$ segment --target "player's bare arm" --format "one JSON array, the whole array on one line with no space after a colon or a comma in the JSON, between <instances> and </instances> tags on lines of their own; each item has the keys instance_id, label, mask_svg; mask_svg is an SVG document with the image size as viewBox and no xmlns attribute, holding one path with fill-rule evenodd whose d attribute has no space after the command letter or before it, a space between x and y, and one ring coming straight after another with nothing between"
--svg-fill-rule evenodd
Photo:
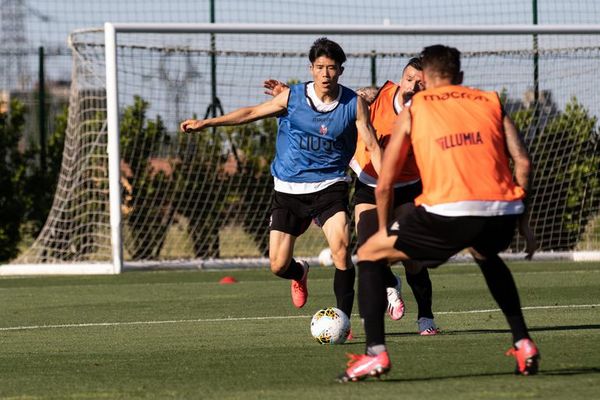
<instances>
[{"instance_id":1,"label":"player's bare arm","mask_svg":"<svg viewBox=\"0 0 600 400\"><path fill-rule=\"evenodd\" d=\"M523 141L518 131L510 117L506 115L503 121L507 148L510 156L513 161L516 182L520 186L527 192L530 186L531 168L531 161ZM526 209L519 219L519 230L521 234L526 240L526 258L531 259L537 247L537 243L535 237L529 224L529 211L527 206ZM525 201L527 205L527 199Z\"/></svg>"},{"instance_id":2,"label":"player's bare arm","mask_svg":"<svg viewBox=\"0 0 600 400\"><path fill-rule=\"evenodd\" d=\"M392 211L393 201L393 185L397 171L402 168L410 148L410 137L411 121L409 109L405 108L401 112L394 125L390 140L386 147L375 191L379 229L385 229Z\"/></svg>"},{"instance_id":3,"label":"player's bare arm","mask_svg":"<svg viewBox=\"0 0 600 400\"><path fill-rule=\"evenodd\" d=\"M357 101L357 108L356 125L358 133L365 144L367 149L370 153L371 157L371 161L376 172L378 173L381 169L381 161L383 152L380 147L377 138L375 130L370 121L370 115L368 106L365 100L358 96Z\"/></svg>"},{"instance_id":4,"label":"player's bare arm","mask_svg":"<svg viewBox=\"0 0 600 400\"><path fill-rule=\"evenodd\" d=\"M368 105L372 104L376 97L378 92L378 88L372 86L370 87L364 87L357 90L356 89L356 93L366 101Z\"/></svg>"},{"instance_id":5,"label":"player's bare arm","mask_svg":"<svg viewBox=\"0 0 600 400\"><path fill-rule=\"evenodd\" d=\"M395 123L383 158L381 170L379 174L378 181L375 191L379 229L385 229L392 213L393 200L393 185L397 171L402 168L410 147L410 133L411 125L410 114L407 109L402 110Z\"/></svg>"},{"instance_id":6,"label":"player's bare arm","mask_svg":"<svg viewBox=\"0 0 600 400\"><path fill-rule=\"evenodd\" d=\"M509 154L514 163L515 172L515 176L517 184L527 191L529 189L531 172L531 161L524 143L518 131L510 117L506 115L503 120L503 124L506 138L506 143Z\"/></svg>"},{"instance_id":7,"label":"player's bare arm","mask_svg":"<svg viewBox=\"0 0 600 400\"><path fill-rule=\"evenodd\" d=\"M289 89L283 91L278 95L267 101L258 105L248 107L244 107L231 112L222 116L201 120L189 119L181 123L180 128L181 132L197 132L203 129L213 127L239 125L249 123L261 119L280 115L286 110L289 94Z\"/></svg>"}]
</instances>

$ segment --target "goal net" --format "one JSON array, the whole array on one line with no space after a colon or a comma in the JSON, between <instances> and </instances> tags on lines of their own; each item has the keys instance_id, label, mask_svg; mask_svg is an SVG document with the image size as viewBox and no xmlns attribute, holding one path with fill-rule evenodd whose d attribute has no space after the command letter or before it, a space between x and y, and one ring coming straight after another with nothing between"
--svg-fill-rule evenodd
<instances>
[{"instance_id":1,"label":"goal net","mask_svg":"<svg viewBox=\"0 0 600 400\"><path fill-rule=\"evenodd\" d=\"M288 82L310 80L307 51L319 34L257 33L257 29L239 33L118 33L116 59L119 129L117 162L108 161L107 85L104 31L96 29L75 32L69 37L74 59L68 125L60 178L51 213L37 241L13 264L70 266L53 270L62 273L91 271L89 266L102 265L96 273L114 272L115 245L121 248L125 266L186 265L193 266L267 264L270 206L273 184L269 168L274 152L277 121L272 119L237 127L210 129L198 134L179 134L177 125L186 118L211 116L268 100L261 83L269 77ZM599 35L519 34L383 34L365 32L349 34L336 33L326 35L341 44L349 57L339 83L354 89L399 80L404 65L426 45L444 43L461 49L466 85L500 92L506 109L524 135L535 165L531 198L531 222L543 254L596 254L600 249L600 167L598 117L600 106L596 72L600 54ZM320 229L313 225L297 242L295 254L300 257L315 257L327 245ZM118 173L120 203L111 212L109 174ZM111 214L118 212L119 235L111 234ZM525 244L517 236L509 251L519 253Z\"/></svg>"}]
</instances>

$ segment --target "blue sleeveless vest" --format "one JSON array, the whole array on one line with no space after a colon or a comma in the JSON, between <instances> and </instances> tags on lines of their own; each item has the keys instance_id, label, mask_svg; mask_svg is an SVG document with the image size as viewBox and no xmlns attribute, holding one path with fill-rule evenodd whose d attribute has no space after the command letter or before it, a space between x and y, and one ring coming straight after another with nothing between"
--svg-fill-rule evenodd
<instances>
[{"instance_id":1,"label":"blue sleeveless vest","mask_svg":"<svg viewBox=\"0 0 600 400\"><path fill-rule=\"evenodd\" d=\"M345 87L340 85L341 94L338 105L332 110L328 112L321 112L316 110L306 93L307 83L291 85L288 103L287 112L279 118L279 123L276 144L276 154L271 166L271 172L276 178L288 182L305 183L320 182L345 176L348 165L355 152L357 137L356 120L357 100L355 92Z\"/></svg>"}]
</instances>

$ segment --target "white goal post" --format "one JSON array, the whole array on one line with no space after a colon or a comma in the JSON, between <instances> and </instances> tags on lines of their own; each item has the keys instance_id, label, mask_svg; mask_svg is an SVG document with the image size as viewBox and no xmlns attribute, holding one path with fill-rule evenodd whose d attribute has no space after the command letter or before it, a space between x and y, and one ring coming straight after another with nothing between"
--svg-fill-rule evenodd
<instances>
[{"instance_id":1,"label":"white goal post","mask_svg":"<svg viewBox=\"0 0 600 400\"><path fill-rule=\"evenodd\" d=\"M453 38L454 42L449 44L455 45L466 54L474 59L486 57L491 60L489 66L507 60L506 66L502 65L493 74L497 77L508 72L514 63L520 68L542 54L553 57L561 62L570 55L577 55L582 61L582 69L588 72L588 62L593 59L597 64L600 48L600 25L504 25L500 26L480 25L459 26L443 25L409 25L405 26L385 25L306 25L284 24L190 24L122 23L105 23L103 30L82 30L83 33L89 32L103 35L103 43L86 39L71 45L74 50L73 86L71 94L70 113L80 112L86 114L91 121L74 120L75 116L69 115L69 122L73 121L72 133L76 131L75 125L95 126L92 130L97 134L94 144L105 143L107 154L106 160L98 161L97 150L79 150L91 152L89 157L97 160L90 162L95 169L106 170L103 175L91 177L86 190L98 190L98 196L107 200L107 204L86 206L94 217L77 215L75 219L96 224L91 228L75 228L83 231L82 237L73 240L70 233L59 233L59 226L72 226L62 221L73 207L63 207L59 197L69 198L69 193L61 194L58 190L52 213L42 232L30 250L11 264L0 266L0 275L77 274L117 274L126 269L161 266L174 266L196 268L255 266L268 266L268 260L265 256L264 247L249 252L249 256L238 257L226 256L218 256L219 250L214 251L214 244L191 244L195 249L189 258L177 255L159 259L152 248L161 247L170 241L194 241L190 239L171 239L163 237L159 239L137 239L150 247L146 250L135 247L124 252L124 224L122 217L123 210L133 215L140 207L128 206L128 199L135 195L125 190L134 178L124 177L125 173L146 175L138 180L147 186L144 190L153 195L159 210L150 212L150 217L158 221L154 224L143 225L142 230L151 230L162 225L171 226L174 220L181 221L188 228L193 225L198 226L205 218L196 213L191 213L180 211L164 211L167 207L166 203L179 205L192 202L190 191L181 191L185 199L165 200L156 193L175 184L174 180L191 177L191 172L186 170L178 175L172 171L186 162L181 150L174 156L158 157L168 153L168 149L157 150L147 157L152 158L145 170L131 172L131 162L125 161L121 146L126 145L131 147L135 137L125 144L121 132L124 109L119 96L123 79L131 79L131 86L126 92L133 97L146 90L156 76L160 76L163 81L169 81L172 98L178 99L168 106L174 106L176 111L171 117L157 116L154 122L146 122L154 134L160 127L181 117L181 108L186 103L180 100L183 91L194 94L193 90L188 90L185 79L192 81L200 76L207 76L212 73L212 83L218 71L196 72L193 65L199 63L198 59L191 59L190 54L201 57L203 61L209 60L217 54L222 57L227 57L223 70L231 70L232 77L252 70L252 78L262 75L264 79L271 77L268 65L255 66L245 60L264 58L280 59L291 58L298 64L311 43L307 38L330 35L340 38L350 37L343 44L344 49L351 53L363 70L349 86L355 89L369 84L366 78L373 78L374 71L382 64L395 64L389 68L396 72L401 62L418 53L422 47L422 43L443 42L448 38ZM598 198L580 200L593 202L591 211L586 211L585 216L579 217L581 210L570 211L568 217L549 215L548 220L555 221L552 226L538 228L547 237L547 248L551 249L540 254L539 259L600 260L600 239L597 234L600 217L598 213ZM211 146L218 142L221 147L212 151L214 157L220 157L219 173L210 179L218 180L218 191L225 187L230 191L214 196L212 203L233 201L227 204L228 210L210 210L211 215L231 221L219 231L210 230L199 235L219 235L225 241L229 232L235 232L236 218L223 213L252 212L242 209L250 203L262 209L265 205L264 200L253 202L249 200L252 196L252 182L240 189L244 184L229 178L226 164L230 162L239 170L242 163L251 158L247 150L236 150L236 138L241 135L236 131L227 130L218 133L210 139L211 143L191 143L192 147L196 146ZM527 115L527 110L515 109L527 124L533 114L536 126L525 125L533 142L537 139L537 135L553 123L550 118L568 118L557 110L557 107L570 108L577 107L578 103L571 104L567 99L557 106L540 100L548 88L539 87L536 79L534 109ZM215 34L248 38L248 42L261 42L256 49L247 47L220 49L213 47ZM403 40L409 36L416 44L411 46L404 44L402 49L411 47L411 51L383 50L380 56L370 48L383 41ZM562 241L565 234L547 233L560 230L575 231L578 238L592 230L590 243L583 247ZM81 153L70 153L71 147L65 150L61 180L70 183L73 174L80 174L75 168L69 167L66 160L70 158L87 157ZM286 39L297 36L303 37L302 50L276 50L275 46L285 46ZM193 40L188 37L198 34L211 35L211 45L206 48L196 48ZM512 81L508 78L491 89L499 91L519 86L525 88L524 79ZM198 191L205 188L209 194L216 186L209 178L202 176L192 185ZM507 42L493 43L479 46L471 46L470 37L479 37L483 43L490 38L504 37ZM121 50L131 52L131 64L126 71L119 66L119 54ZM538 46L538 38L545 35L554 38L545 50ZM89 99L83 100L77 97L85 92L89 98L104 98L95 102L88 111L82 110L89 104ZM357 51L353 49L355 43L363 37L371 37L377 39L364 44ZM104 63L104 83L105 93L100 93L101 72L94 65ZM131 39L121 42L121 35L134 35L138 37L149 36L151 40L142 39L138 41ZM165 135L164 139L172 148L177 140L182 140L171 135ZM314 249L324 244L313 245L307 257L315 262L317 253ZM548 212L547 202L540 205L539 216L540 220ZM577 168L582 169L590 165L590 159L576 161ZM164 107L167 100L157 98L150 107ZM90 82L83 85L76 74L87 74ZM564 196L569 199L578 198L579 192L566 191ZM99 232L107 233L97 244L91 237ZM280 75L279 79L294 79L299 77L295 71L286 76ZM565 40L566 37L580 37L582 42L574 44ZM558 151L544 150L544 162ZM245 231L250 231L253 224L258 224L257 219L244 224ZM254 170L241 180L255 179L258 175ZM587 179L587 175L578 174L575 178L579 184ZM96 51L93 56L85 57L89 54L82 51L77 54L78 45L86 51ZM224 82L235 87L231 90L235 93L240 92L237 82ZM520 44L516 46L510 46L510 37L517 37ZM47 244L57 238L67 243L63 245ZM387 72L383 79L397 79L398 75ZM154 51L156 55L156 70L150 70ZM521 258L521 254L516 251L508 255L509 258ZM178 43L177 35L187 35L186 41ZM102 212L108 213L108 218L100 216L98 222L94 218ZM210 206L203 204L192 206L204 210ZM127 228L126 236L132 236L132 225ZM568 190L563 188L552 188L553 193ZM547 119L540 123L540 114L547 115ZM533 37L534 48L526 49ZM598 135L598 128L594 125L592 135ZM262 165L266 159L251 160ZM194 88L198 92L206 89L199 85ZM198 164L209 169L208 162L202 162ZM487 64L482 64L481 71L490 68ZM394 49L394 43L390 43L385 49ZM264 40L265 36L273 38L272 43ZM259 86L255 84L250 90L258 91ZM224 154L224 147L234 155ZM140 64L134 64L135 58L140 58ZM583 222L573 221L573 218L582 218ZM481 82L484 82L486 75L482 72ZM213 114L217 105L211 103ZM561 141L552 146L564 146ZM545 107L553 110L544 114ZM569 227L565 228L556 224L567 225L570 221ZM106 184L98 182L106 177ZM593 110L589 113L598 115L597 110ZM592 153L592 164L597 161ZM153 232L142 232L150 237ZM66 186L65 192L74 191ZM72 137L73 143L77 142L78 138ZM143 108L144 101L138 99ZM179 55L181 60L173 61ZM344 76L341 83L346 85ZM590 104L594 103L597 98L593 98ZM564 149L575 152L581 150ZM206 254L198 259L198 254ZM543 77L539 82L546 83ZM262 39L252 40L254 36ZM557 210L555 214L565 212ZM557 76L564 76L558 71ZM549 86L555 82L548 81ZM129 254L125 260L124 253ZM211 100L216 99L213 93ZM178 72L170 71L170 67ZM234 191L228 188L238 188ZM134 144L142 148L141 144Z\"/></svg>"}]
</instances>

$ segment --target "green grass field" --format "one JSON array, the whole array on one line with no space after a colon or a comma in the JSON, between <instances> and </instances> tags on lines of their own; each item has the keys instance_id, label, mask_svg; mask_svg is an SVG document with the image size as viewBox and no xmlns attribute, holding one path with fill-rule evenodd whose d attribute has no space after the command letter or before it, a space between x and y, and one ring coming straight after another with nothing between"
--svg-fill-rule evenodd
<instances>
[{"instance_id":1,"label":"green grass field","mask_svg":"<svg viewBox=\"0 0 600 400\"><path fill-rule=\"evenodd\" d=\"M414 299L409 291L404 294L409 313L399 322L387 320L388 344L394 367L386 379L339 385L333 378L344 369L345 353L364 351L364 335L357 315L352 318L356 338L347 345L320 346L310 338L309 325L312 313L323 306L334 305L331 269L314 267L309 277L310 298L304 309L297 310L290 304L289 283L276 278L264 270L215 272L133 272L103 277L0 278L0 399L393 399L598 399L600 386L600 263L532 263L511 264L532 333L542 352L541 374L533 377L513 376L514 361L504 355L511 341L507 326L486 288L476 265L447 265L432 271L436 320L444 334L433 337L421 337L416 334ZM233 274L240 282L233 285L218 285L219 278Z\"/></svg>"}]
</instances>

